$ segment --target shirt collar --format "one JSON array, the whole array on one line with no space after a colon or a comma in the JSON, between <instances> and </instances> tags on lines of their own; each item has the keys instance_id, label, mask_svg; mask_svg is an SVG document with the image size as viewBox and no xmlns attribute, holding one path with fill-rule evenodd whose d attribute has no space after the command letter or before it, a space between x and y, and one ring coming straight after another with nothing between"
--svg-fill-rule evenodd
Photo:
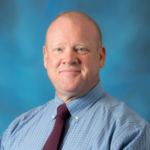
<instances>
[{"instance_id":1,"label":"shirt collar","mask_svg":"<svg viewBox=\"0 0 150 150\"><path fill-rule=\"evenodd\" d=\"M80 119L85 112L98 100L99 100L103 92L103 89L100 81L99 80L98 84L87 93L81 97L78 98L73 100L66 104L67 107L72 117L78 120L79 119ZM56 108L53 114L54 114L55 117L57 113L57 108L61 105L65 103L56 95L58 94L55 94L55 104Z\"/></svg>"},{"instance_id":2,"label":"shirt collar","mask_svg":"<svg viewBox=\"0 0 150 150\"><path fill-rule=\"evenodd\" d=\"M57 112L57 108L61 105L65 103L58 97L56 93L55 94L55 107L53 111L52 121L53 120L56 118Z\"/></svg>"}]
</instances>

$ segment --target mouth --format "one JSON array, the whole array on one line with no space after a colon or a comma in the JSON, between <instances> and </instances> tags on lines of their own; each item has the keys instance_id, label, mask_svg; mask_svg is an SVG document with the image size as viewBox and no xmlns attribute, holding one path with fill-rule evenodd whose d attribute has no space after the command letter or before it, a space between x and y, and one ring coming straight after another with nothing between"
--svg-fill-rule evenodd
<instances>
[{"instance_id":1,"label":"mouth","mask_svg":"<svg viewBox=\"0 0 150 150\"><path fill-rule=\"evenodd\" d=\"M78 73L82 72L78 70L74 70L70 69L72 70L62 70L58 72L60 73Z\"/></svg>"}]
</instances>

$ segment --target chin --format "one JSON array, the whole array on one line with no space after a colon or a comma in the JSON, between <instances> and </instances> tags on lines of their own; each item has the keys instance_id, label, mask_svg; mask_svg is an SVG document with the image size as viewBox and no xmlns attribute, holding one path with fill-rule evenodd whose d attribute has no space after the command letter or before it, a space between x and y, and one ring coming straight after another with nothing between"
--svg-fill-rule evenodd
<instances>
[{"instance_id":1,"label":"chin","mask_svg":"<svg viewBox=\"0 0 150 150\"><path fill-rule=\"evenodd\" d=\"M70 86L66 85L68 86L63 86L60 88L64 91L69 92L74 92L78 90L79 86L80 85L68 85Z\"/></svg>"},{"instance_id":2,"label":"chin","mask_svg":"<svg viewBox=\"0 0 150 150\"><path fill-rule=\"evenodd\" d=\"M63 91L70 92L74 92L79 90L81 86L81 82L73 80L69 81L68 81L61 83L63 84L59 84L59 89L60 87Z\"/></svg>"}]
</instances>

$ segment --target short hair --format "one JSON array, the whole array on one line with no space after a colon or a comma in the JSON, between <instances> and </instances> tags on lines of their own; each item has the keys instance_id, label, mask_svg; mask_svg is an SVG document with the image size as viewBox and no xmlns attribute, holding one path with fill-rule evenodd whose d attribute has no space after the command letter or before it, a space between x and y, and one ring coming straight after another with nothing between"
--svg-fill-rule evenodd
<instances>
[{"instance_id":1,"label":"short hair","mask_svg":"<svg viewBox=\"0 0 150 150\"><path fill-rule=\"evenodd\" d=\"M56 20L60 17L65 16L63 17L75 18L80 17L78 18L83 17L84 17L94 25L96 30L97 30L98 34L98 39L100 43L101 46L102 44L102 36L101 31L97 23L90 17L84 13L79 11L68 11L58 14L58 16L52 21L50 25Z\"/></svg>"}]
</instances>

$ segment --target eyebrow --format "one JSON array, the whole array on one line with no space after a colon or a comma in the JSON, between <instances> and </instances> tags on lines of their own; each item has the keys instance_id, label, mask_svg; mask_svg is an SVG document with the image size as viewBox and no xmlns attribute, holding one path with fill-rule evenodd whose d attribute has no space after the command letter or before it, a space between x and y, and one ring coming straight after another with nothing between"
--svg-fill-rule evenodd
<instances>
[{"instance_id":1,"label":"eyebrow","mask_svg":"<svg viewBox=\"0 0 150 150\"><path fill-rule=\"evenodd\" d=\"M78 46L83 46L90 47L89 44L83 43L77 43L73 46L77 47ZM61 43L55 43L50 46L52 47L59 46L63 45L62 46L65 44Z\"/></svg>"},{"instance_id":2,"label":"eyebrow","mask_svg":"<svg viewBox=\"0 0 150 150\"><path fill-rule=\"evenodd\" d=\"M52 47L57 46L63 45L63 43L55 43L51 45Z\"/></svg>"},{"instance_id":3,"label":"eyebrow","mask_svg":"<svg viewBox=\"0 0 150 150\"><path fill-rule=\"evenodd\" d=\"M80 45L78 46L82 45L80 46L85 46L89 47L89 44L83 43L77 43L76 46Z\"/></svg>"}]
</instances>

